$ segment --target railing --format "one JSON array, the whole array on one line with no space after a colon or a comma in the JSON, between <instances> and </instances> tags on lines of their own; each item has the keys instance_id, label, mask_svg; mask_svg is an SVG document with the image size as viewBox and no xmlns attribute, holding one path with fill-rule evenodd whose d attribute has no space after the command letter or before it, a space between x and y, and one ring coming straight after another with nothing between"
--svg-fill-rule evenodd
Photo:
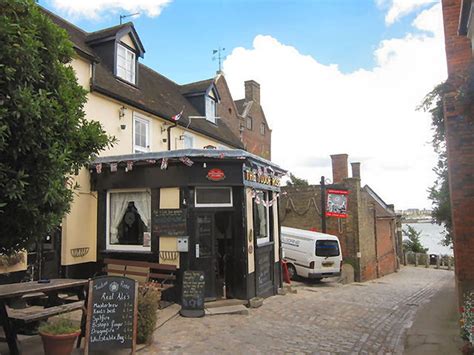
<instances>
[{"instance_id":1,"label":"railing","mask_svg":"<svg viewBox=\"0 0 474 355\"><path fill-rule=\"evenodd\" d=\"M447 255L440 255L421 253L408 252L404 252L403 259L403 263L405 266L410 265L419 266L423 266L427 268L432 267L439 269L445 269L449 270L453 269L454 265L454 257Z\"/></svg>"}]
</instances>

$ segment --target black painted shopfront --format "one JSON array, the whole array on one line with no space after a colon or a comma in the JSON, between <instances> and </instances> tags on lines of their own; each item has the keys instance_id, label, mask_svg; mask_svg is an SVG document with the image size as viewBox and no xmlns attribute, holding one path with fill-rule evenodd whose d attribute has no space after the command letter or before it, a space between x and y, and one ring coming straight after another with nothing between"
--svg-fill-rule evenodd
<instances>
[{"instance_id":1,"label":"black painted shopfront","mask_svg":"<svg viewBox=\"0 0 474 355\"><path fill-rule=\"evenodd\" d=\"M281 284L279 256L280 250L277 204L279 191L279 178L286 172L269 161L240 150L179 150L173 151L98 158L91 166L92 186L98 193L97 272L101 266L100 261L107 257L170 263L175 262L179 269L174 293L166 296L179 302L182 272L189 270L203 271L205 275L205 295L207 300L226 298L249 299L256 296L268 296L276 293Z\"/></svg>"}]
</instances>

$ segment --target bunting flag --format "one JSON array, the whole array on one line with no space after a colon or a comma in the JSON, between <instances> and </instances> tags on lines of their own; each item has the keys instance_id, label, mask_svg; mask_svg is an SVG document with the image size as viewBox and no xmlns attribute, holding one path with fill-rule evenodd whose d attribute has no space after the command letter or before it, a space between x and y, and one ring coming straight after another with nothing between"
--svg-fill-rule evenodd
<instances>
[{"instance_id":1,"label":"bunting flag","mask_svg":"<svg viewBox=\"0 0 474 355\"><path fill-rule=\"evenodd\" d=\"M161 170L166 170L168 166L168 158L163 158L161 162Z\"/></svg>"},{"instance_id":2,"label":"bunting flag","mask_svg":"<svg viewBox=\"0 0 474 355\"><path fill-rule=\"evenodd\" d=\"M220 153L218 157L220 158L218 159L222 159L226 156L225 155L224 153Z\"/></svg>"},{"instance_id":3,"label":"bunting flag","mask_svg":"<svg viewBox=\"0 0 474 355\"><path fill-rule=\"evenodd\" d=\"M194 163L190 158L186 157L180 157L179 160L184 164L189 167L191 167Z\"/></svg>"},{"instance_id":4,"label":"bunting flag","mask_svg":"<svg viewBox=\"0 0 474 355\"><path fill-rule=\"evenodd\" d=\"M184 107L179 113L171 117L172 120L174 121L178 121L182 116L184 109Z\"/></svg>"},{"instance_id":5,"label":"bunting flag","mask_svg":"<svg viewBox=\"0 0 474 355\"><path fill-rule=\"evenodd\" d=\"M156 160L152 159L148 159L145 161L149 164L155 164L156 162Z\"/></svg>"},{"instance_id":6,"label":"bunting flag","mask_svg":"<svg viewBox=\"0 0 474 355\"><path fill-rule=\"evenodd\" d=\"M127 161L127 165L125 170L126 172L134 170L133 169L133 161Z\"/></svg>"},{"instance_id":7,"label":"bunting flag","mask_svg":"<svg viewBox=\"0 0 474 355\"><path fill-rule=\"evenodd\" d=\"M116 172L117 170L117 163L111 163L110 166L110 171L112 172Z\"/></svg>"},{"instance_id":8,"label":"bunting flag","mask_svg":"<svg viewBox=\"0 0 474 355\"><path fill-rule=\"evenodd\" d=\"M95 167L97 174L100 174L102 171L102 163L99 163L95 165Z\"/></svg>"}]
</instances>

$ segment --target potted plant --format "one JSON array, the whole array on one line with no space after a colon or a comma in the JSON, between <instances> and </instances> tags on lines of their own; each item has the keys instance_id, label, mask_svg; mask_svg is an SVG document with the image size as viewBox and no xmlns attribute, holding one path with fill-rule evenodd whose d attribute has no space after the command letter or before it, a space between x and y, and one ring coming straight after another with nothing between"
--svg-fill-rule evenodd
<instances>
[{"instance_id":1,"label":"potted plant","mask_svg":"<svg viewBox=\"0 0 474 355\"><path fill-rule=\"evenodd\" d=\"M68 318L59 318L52 322L43 323L38 329L40 335L41 335L43 343L44 351L46 355L68 355L72 352L75 341L80 333L80 327Z\"/></svg>"}]
</instances>

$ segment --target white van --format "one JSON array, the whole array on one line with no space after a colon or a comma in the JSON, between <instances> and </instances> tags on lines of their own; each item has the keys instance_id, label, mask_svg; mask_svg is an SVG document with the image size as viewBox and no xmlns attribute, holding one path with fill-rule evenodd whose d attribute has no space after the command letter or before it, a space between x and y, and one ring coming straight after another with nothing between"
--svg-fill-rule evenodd
<instances>
[{"instance_id":1,"label":"white van","mask_svg":"<svg viewBox=\"0 0 474 355\"><path fill-rule=\"evenodd\" d=\"M291 278L298 276L319 280L328 277L341 276L342 257L340 244L338 238L332 235L316 232L286 227L281 227L281 239L283 252L283 256L287 262L288 270Z\"/></svg>"}]
</instances>

